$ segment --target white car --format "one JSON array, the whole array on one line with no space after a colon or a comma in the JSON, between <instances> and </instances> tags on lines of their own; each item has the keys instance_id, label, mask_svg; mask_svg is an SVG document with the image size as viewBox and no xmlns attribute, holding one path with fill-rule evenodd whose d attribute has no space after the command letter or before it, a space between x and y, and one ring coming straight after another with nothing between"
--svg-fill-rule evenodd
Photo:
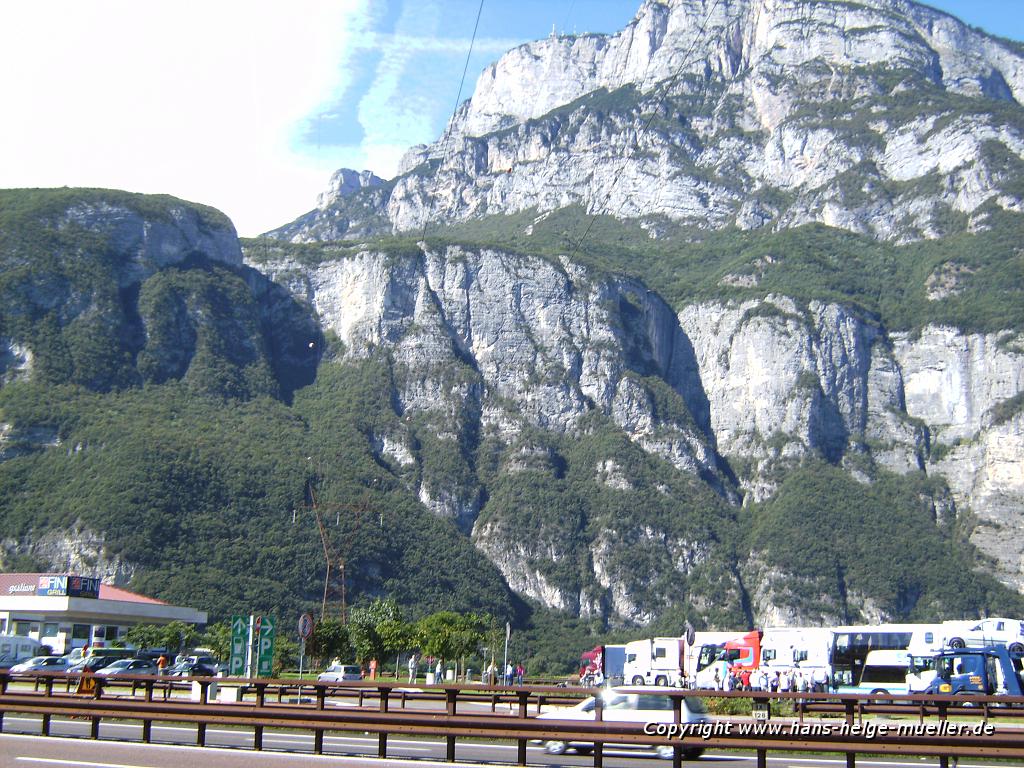
<instances>
[{"instance_id":1,"label":"white car","mask_svg":"<svg viewBox=\"0 0 1024 768\"><path fill-rule=\"evenodd\" d=\"M628 691L615 688L605 689L601 694L603 705L602 720L610 722L663 723L675 723L672 697L668 696L664 687L642 688L631 687ZM596 701L593 696L572 707L553 709L538 715L538 719L565 720L595 720ZM681 701L680 722L692 724L710 722L703 703L698 697L688 696ZM583 755L590 754L594 746L592 742L571 740L563 741L549 740L542 743L547 754L560 755L570 748ZM653 748L659 757L669 759L673 758L673 746L667 743ZM703 752L703 747L688 747L683 750L683 759L697 759ZM615 747L636 747L648 749L642 745L623 745Z\"/></svg>"},{"instance_id":2,"label":"white car","mask_svg":"<svg viewBox=\"0 0 1024 768\"><path fill-rule=\"evenodd\" d=\"M67 661L64 657L56 656L37 656L11 667L10 672L15 674L33 672L61 672L66 671L68 665Z\"/></svg>"},{"instance_id":3,"label":"white car","mask_svg":"<svg viewBox=\"0 0 1024 768\"><path fill-rule=\"evenodd\" d=\"M317 677L319 682L335 682L358 681L363 679L362 670L359 665L351 665L333 664Z\"/></svg>"},{"instance_id":4,"label":"white car","mask_svg":"<svg viewBox=\"0 0 1024 768\"><path fill-rule=\"evenodd\" d=\"M948 635L947 644L949 648L980 647L999 644L1004 645L1013 653L1024 653L1024 622L1012 619L994 617L975 621L946 622Z\"/></svg>"}]
</instances>

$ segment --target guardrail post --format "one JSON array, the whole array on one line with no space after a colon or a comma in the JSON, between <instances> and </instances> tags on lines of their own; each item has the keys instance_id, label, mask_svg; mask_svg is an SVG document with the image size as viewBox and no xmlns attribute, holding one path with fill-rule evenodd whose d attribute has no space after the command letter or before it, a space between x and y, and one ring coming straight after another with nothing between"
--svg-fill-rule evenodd
<instances>
[{"instance_id":1,"label":"guardrail post","mask_svg":"<svg viewBox=\"0 0 1024 768\"><path fill-rule=\"evenodd\" d=\"M8 672L4 671L0 673L0 695L6 694L10 677ZM0 708L0 731L2 731L3 723L4 711Z\"/></svg>"},{"instance_id":2,"label":"guardrail post","mask_svg":"<svg viewBox=\"0 0 1024 768\"><path fill-rule=\"evenodd\" d=\"M446 706L446 712L449 717L456 715L456 704L458 689L451 688L445 690ZM446 760L449 762L455 762L455 735L448 735L446 738Z\"/></svg>"},{"instance_id":3,"label":"guardrail post","mask_svg":"<svg viewBox=\"0 0 1024 768\"><path fill-rule=\"evenodd\" d=\"M530 693L527 691L518 691L517 695L519 703L518 714L519 718L524 719L528 716L528 704ZM517 764L521 766L526 766L527 739L517 739Z\"/></svg>"},{"instance_id":4,"label":"guardrail post","mask_svg":"<svg viewBox=\"0 0 1024 768\"><path fill-rule=\"evenodd\" d=\"M42 717L41 736L50 736L50 729L51 713L44 713ZM52 698L53 692L53 681L52 677L47 677L44 682L44 688L47 699Z\"/></svg>"},{"instance_id":5,"label":"guardrail post","mask_svg":"<svg viewBox=\"0 0 1024 768\"><path fill-rule=\"evenodd\" d=\"M673 720L675 724L681 724L682 700L678 696L672 696ZM674 744L672 762L673 768L681 768L682 762L682 747Z\"/></svg>"},{"instance_id":6,"label":"guardrail post","mask_svg":"<svg viewBox=\"0 0 1024 768\"><path fill-rule=\"evenodd\" d=\"M324 730L319 728L314 731L314 753L318 755L322 754L323 750L324 736ZM326 687L320 685L316 691L316 709L320 711L325 710L326 691Z\"/></svg>"},{"instance_id":7,"label":"guardrail post","mask_svg":"<svg viewBox=\"0 0 1024 768\"><path fill-rule=\"evenodd\" d=\"M91 719L90 738L97 741L99 738L100 716L93 716ZM95 679L94 698L98 701L102 696L103 690L106 684L106 678L98 677Z\"/></svg>"},{"instance_id":8,"label":"guardrail post","mask_svg":"<svg viewBox=\"0 0 1024 768\"><path fill-rule=\"evenodd\" d=\"M596 741L594 744L594 764L595 768L603 768L603 743ZM598 694L595 698L595 721L599 722L603 721L603 698Z\"/></svg>"},{"instance_id":9,"label":"guardrail post","mask_svg":"<svg viewBox=\"0 0 1024 768\"><path fill-rule=\"evenodd\" d=\"M937 716L940 722L947 719L947 702L937 702ZM949 768L949 760L948 756L942 755L939 759L939 768Z\"/></svg>"},{"instance_id":10,"label":"guardrail post","mask_svg":"<svg viewBox=\"0 0 1024 768\"><path fill-rule=\"evenodd\" d=\"M382 713L387 713L389 708L389 699L390 689L382 687L379 690L379 711ZM382 731L378 733L378 758L382 759L386 759L387 755L387 742L388 736L387 732Z\"/></svg>"},{"instance_id":11,"label":"guardrail post","mask_svg":"<svg viewBox=\"0 0 1024 768\"><path fill-rule=\"evenodd\" d=\"M264 727L261 723L254 726L254 750L258 751L262 751L263 747L263 739ZM255 683L257 708L261 708L265 706L266 684ZM244 700L245 689L243 687L240 693L240 699Z\"/></svg>"},{"instance_id":12,"label":"guardrail post","mask_svg":"<svg viewBox=\"0 0 1024 768\"><path fill-rule=\"evenodd\" d=\"M847 768L855 768L856 757L856 753L850 752L846 752L846 764Z\"/></svg>"}]
</instances>

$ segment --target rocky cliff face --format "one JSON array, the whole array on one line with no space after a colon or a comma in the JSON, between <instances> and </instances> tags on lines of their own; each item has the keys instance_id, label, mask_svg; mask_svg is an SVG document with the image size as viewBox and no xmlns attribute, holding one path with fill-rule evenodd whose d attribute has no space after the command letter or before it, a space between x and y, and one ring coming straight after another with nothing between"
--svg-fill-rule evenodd
<instances>
[{"instance_id":1,"label":"rocky cliff face","mask_svg":"<svg viewBox=\"0 0 1024 768\"><path fill-rule=\"evenodd\" d=\"M932 474L949 480L953 494L933 498L936 523L971 509L980 520L973 540L998 561L998 573L1008 584L1021 585L1018 507L1024 498L1019 462L1020 414L1006 405L1024 389L1024 358L1015 339L929 327L920 335L891 334L866 314L832 302L801 304L783 296L735 302L715 301L690 305L676 313L638 281L600 275L580 266L491 249L426 248L397 255L366 250L310 269L286 260L262 263L260 268L311 303L328 333L337 335L350 362L386 349L392 358L395 430L373 438L383 460L399 465L420 462L412 420L426 418L430 430L455 446L468 434L492 437L516 452L502 470L510 474L541 467L549 473L558 459L531 438L537 429L580 438L594 412L608 418L635 445L669 463L678 473L705 481L725 504L769 500L788 471L815 455L842 466L869 484L879 471ZM551 580L542 566L570 556L556 541L544 546L516 535L509 519L487 513L485 483L468 463L461 484L432 476L427 466L418 478L420 499L436 514L454 519L498 566L514 590L555 608L643 623L654 616L606 565L617 546L606 530L590 542L588 589L565 590ZM755 553L752 601L756 619L787 620L787 576L760 565ZM689 573L705 560L725 557L714 542L674 537L662 527L647 525L642 536L664 542L681 572ZM601 483L629 494L639 487L613 458L594 466ZM654 381L667 386L680 404L674 418L667 418ZM814 620L840 619L826 611ZM809 619L797 609L790 620Z\"/></svg>"},{"instance_id":2,"label":"rocky cliff face","mask_svg":"<svg viewBox=\"0 0 1024 768\"><path fill-rule=\"evenodd\" d=\"M199 371L216 358L226 357L237 392L278 392L271 368L288 391L310 380L316 356L306 347L319 331L288 294L243 264L241 247L231 222L217 211L170 198L141 196L106 190L12 191L7 192L15 211L22 207L27 213L9 216L5 241L1 250L0 290L4 298L4 319L0 342L0 381L9 382L35 377L56 382L66 379L99 392L148 381L157 383L176 378L201 379ZM18 240L21 233L27 243L46 243L44 258Z\"/></svg>"},{"instance_id":3,"label":"rocky cliff face","mask_svg":"<svg viewBox=\"0 0 1024 768\"><path fill-rule=\"evenodd\" d=\"M944 13L904 0L846 3L799 0L739 0L712 6L695 0L644 3L633 22L614 36L554 37L515 48L481 73L473 97L460 108L442 141L410 150L391 189L339 199L273 234L296 241L363 236L368 232L414 231L439 220L455 222L533 210L545 212L576 204L594 213L644 220L653 233L659 218L700 227L780 230L815 221L897 243L938 237L955 228L984 226L988 204L1020 212L1022 199L1013 182L1024 166L1019 105L1024 97L1024 51L1019 45L987 36ZM376 221L365 212L381 203Z\"/></svg>"}]
</instances>

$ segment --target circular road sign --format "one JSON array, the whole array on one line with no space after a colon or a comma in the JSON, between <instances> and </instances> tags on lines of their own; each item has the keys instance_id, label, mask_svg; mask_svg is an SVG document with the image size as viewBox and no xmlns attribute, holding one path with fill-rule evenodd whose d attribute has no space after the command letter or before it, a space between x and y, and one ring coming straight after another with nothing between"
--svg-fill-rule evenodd
<instances>
[{"instance_id":1,"label":"circular road sign","mask_svg":"<svg viewBox=\"0 0 1024 768\"><path fill-rule=\"evenodd\" d=\"M308 613L304 613L299 617L298 624L298 634L303 639L308 639L313 632L314 624L313 617Z\"/></svg>"}]
</instances>

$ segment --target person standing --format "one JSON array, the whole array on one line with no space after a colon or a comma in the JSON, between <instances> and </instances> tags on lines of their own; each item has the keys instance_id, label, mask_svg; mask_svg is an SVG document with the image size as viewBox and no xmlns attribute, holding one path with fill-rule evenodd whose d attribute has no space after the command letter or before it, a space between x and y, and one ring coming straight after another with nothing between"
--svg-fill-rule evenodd
<instances>
[{"instance_id":1,"label":"person standing","mask_svg":"<svg viewBox=\"0 0 1024 768\"><path fill-rule=\"evenodd\" d=\"M418 666L418 661L415 654L411 654L408 663L408 683L412 684L416 681Z\"/></svg>"},{"instance_id":2,"label":"person standing","mask_svg":"<svg viewBox=\"0 0 1024 768\"><path fill-rule=\"evenodd\" d=\"M444 682L443 677L443 666L440 657L437 660L436 664L434 681L438 686Z\"/></svg>"},{"instance_id":3,"label":"person standing","mask_svg":"<svg viewBox=\"0 0 1024 768\"><path fill-rule=\"evenodd\" d=\"M504 685L511 686L513 682L514 669L511 662L507 662L505 667L504 674Z\"/></svg>"},{"instance_id":4,"label":"person standing","mask_svg":"<svg viewBox=\"0 0 1024 768\"><path fill-rule=\"evenodd\" d=\"M167 657L162 653L157 660L158 675L164 675L168 662Z\"/></svg>"},{"instance_id":5,"label":"person standing","mask_svg":"<svg viewBox=\"0 0 1024 768\"><path fill-rule=\"evenodd\" d=\"M524 681L525 671L522 662L518 662L515 669L516 679L516 683L518 686L522 686Z\"/></svg>"}]
</instances>

